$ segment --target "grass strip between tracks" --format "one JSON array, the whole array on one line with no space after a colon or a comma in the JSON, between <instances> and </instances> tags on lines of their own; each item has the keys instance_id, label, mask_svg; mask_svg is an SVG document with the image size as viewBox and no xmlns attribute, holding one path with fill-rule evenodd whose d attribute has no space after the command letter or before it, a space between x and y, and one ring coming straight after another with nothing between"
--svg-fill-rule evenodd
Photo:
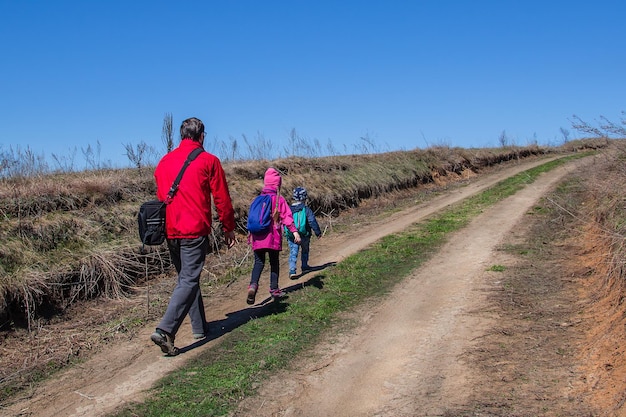
<instances>
[{"instance_id":1,"label":"grass strip between tracks","mask_svg":"<svg viewBox=\"0 0 626 417\"><path fill-rule=\"evenodd\" d=\"M305 283L297 284L287 299L278 303L269 303L256 309L253 317L224 335L218 345L202 353L183 367L163 379L154 387L148 400L139 404L131 404L114 415L121 416L223 416L234 410L240 400L255 393L260 384L275 372L289 367L292 361L316 344L321 334L337 323L339 314L366 300L386 294L412 271L433 256L450 235L464 226L485 209L511 195L532 182L541 174L589 153L572 155L552 161L513 176L474 196L460 202L401 233L387 236L365 249L347 258L333 267L316 273Z\"/></svg>"}]
</instances>

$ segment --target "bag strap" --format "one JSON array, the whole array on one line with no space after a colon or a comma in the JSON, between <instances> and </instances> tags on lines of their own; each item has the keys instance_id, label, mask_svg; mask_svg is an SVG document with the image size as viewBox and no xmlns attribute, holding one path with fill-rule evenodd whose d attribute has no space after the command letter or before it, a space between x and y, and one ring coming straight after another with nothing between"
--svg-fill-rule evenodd
<instances>
[{"instance_id":1,"label":"bag strap","mask_svg":"<svg viewBox=\"0 0 626 417\"><path fill-rule=\"evenodd\" d=\"M171 187L168 193L168 196L165 202L169 204L177 191L179 186L179 184L185 171L189 165L199 154L203 152L203 148L196 148L189 154L182 167Z\"/></svg>"}]
</instances>

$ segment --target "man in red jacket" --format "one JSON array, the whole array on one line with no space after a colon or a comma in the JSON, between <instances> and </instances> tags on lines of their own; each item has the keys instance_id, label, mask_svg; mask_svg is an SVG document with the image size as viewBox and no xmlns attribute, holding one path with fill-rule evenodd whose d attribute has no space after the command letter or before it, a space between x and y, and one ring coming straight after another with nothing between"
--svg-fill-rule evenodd
<instances>
[{"instance_id":1,"label":"man in red jacket","mask_svg":"<svg viewBox=\"0 0 626 417\"><path fill-rule=\"evenodd\" d=\"M156 330L151 336L151 340L161 348L162 352L170 356L178 354L178 349L174 346L175 336L186 315L189 314L194 337L198 339L205 337L208 330L199 281L208 250L208 236L211 232L211 202L212 198L221 222L226 243L230 249L235 243L234 231L235 227L234 212L224 171L219 159L204 150L191 162L184 173L176 193L166 206L166 228L167 242L172 261L178 273L178 279L166 311ZM157 188L157 198L162 201L168 200L168 193L186 159L193 150L203 147L205 135L203 122L196 118L190 118L182 122L180 129L181 144L161 159L154 172Z\"/></svg>"}]
</instances>

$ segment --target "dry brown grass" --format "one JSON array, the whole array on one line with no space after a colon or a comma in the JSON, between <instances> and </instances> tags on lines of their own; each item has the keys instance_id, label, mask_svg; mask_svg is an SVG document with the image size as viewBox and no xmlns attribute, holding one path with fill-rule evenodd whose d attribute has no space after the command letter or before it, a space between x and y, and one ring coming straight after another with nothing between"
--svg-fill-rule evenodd
<instances>
[{"instance_id":1,"label":"dry brown grass","mask_svg":"<svg viewBox=\"0 0 626 417\"><path fill-rule=\"evenodd\" d=\"M0 179L0 330L20 326L31 328L35 320L61 312L77 301L103 296L111 298L122 297L143 281L161 273L170 265L166 247L153 248L146 253L141 252L136 230L136 214L141 201L153 198L155 191L152 170L125 169L51 175L33 178ZM578 143L568 143L566 148L517 147L492 149L465 149L444 147L369 155L357 155L310 158L295 157L271 161L230 162L224 165L235 209L240 241L245 239L245 224L249 202L261 190L263 174L269 165L282 171L284 180L282 194L288 198L293 188L302 185L308 188L310 206L320 215L330 218L343 210L358 206L363 200L390 192L432 183L438 177L474 172L501 162L547 153L606 146L606 142L590 140ZM219 266L225 273L240 266L245 253L230 253ZM222 242L219 224L215 218L213 250L220 255Z\"/></svg>"},{"instance_id":2,"label":"dry brown grass","mask_svg":"<svg viewBox=\"0 0 626 417\"><path fill-rule=\"evenodd\" d=\"M623 143L615 142L620 149L616 159L607 157L597 169L588 173L578 192L585 203L572 210L578 213L581 231L574 243L578 250L575 268L569 272L571 276L583 280L584 287L581 297L584 301L580 305L580 316L591 324L587 329L584 341L579 346L579 361L585 375L584 394L591 404L604 411L603 415L610 416L624 415L626 396L622 385L626 377L626 345L624 341L624 329L626 325L626 260L626 171L624 164L626 149Z\"/></svg>"},{"instance_id":3,"label":"dry brown grass","mask_svg":"<svg viewBox=\"0 0 626 417\"><path fill-rule=\"evenodd\" d=\"M171 291L170 281L161 272L171 272L168 254L164 247L153 248L148 253L141 253L136 232L135 215L140 202L152 197L154 193L152 171L123 170L5 181L0 180L0 280L0 348L4 371L0 373L0 393L24 387L53 370L89 356L109 342L132 337L133 331L148 320L156 320L165 308ZM225 165L240 226L238 240L245 240L242 227L251 197L260 190L264 172L270 164L284 171L283 195L288 197L292 186L304 184L314 198L311 205L330 227L352 227L342 223L365 221L362 213L381 205L414 204L418 190L431 189L480 172L483 168L513 159L544 153L560 152L564 149L521 148L468 150L440 147L426 150L375 155L229 163ZM203 294L211 294L215 284L227 284L250 263L249 246L241 244L230 250L221 249L221 235L217 230L212 237L214 256L204 269L208 279L203 277ZM607 145L601 141L590 141L567 147L566 152ZM8 214L11 206L26 207L31 201L35 208ZM343 191L353 194L354 210L347 202ZM350 216L333 218L347 207ZM118 299L136 291L142 296ZM376 198L363 200L366 195L380 195ZM53 209L65 201L65 209ZM44 244L37 242L40 238L49 240ZM4 196L10 196L14 201L5 201ZM57 233L57 239L45 236Z\"/></svg>"}]
</instances>

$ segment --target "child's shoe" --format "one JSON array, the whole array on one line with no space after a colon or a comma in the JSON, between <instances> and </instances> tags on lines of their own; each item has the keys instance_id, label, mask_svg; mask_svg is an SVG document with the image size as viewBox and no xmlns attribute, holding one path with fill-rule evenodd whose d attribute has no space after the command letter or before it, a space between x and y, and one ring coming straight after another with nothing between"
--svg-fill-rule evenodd
<instances>
[{"instance_id":1,"label":"child's shoe","mask_svg":"<svg viewBox=\"0 0 626 417\"><path fill-rule=\"evenodd\" d=\"M283 291L280 289L272 289L274 290L270 290L271 297L272 297L274 301L277 301L285 297L286 297L287 294Z\"/></svg>"},{"instance_id":2,"label":"child's shoe","mask_svg":"<svg viewBox=\"0 0 626 417\"><path fill-rule=\"evenodd\" d=\"M294 279L298 276L297 275L296 269L291 269L289 272L289 277L290 279Z\"/></svg>"},{"instance_id":3,"label":"child's shoe","mask_svg":"<svg viewBox=\"0 0 626 417\"><path fill-rule=\"evenodd\" d=\"M250 305L254 304L258 287L254 284L250 284L248 288L246 303Z\"/></svg>"}]
</instances>

